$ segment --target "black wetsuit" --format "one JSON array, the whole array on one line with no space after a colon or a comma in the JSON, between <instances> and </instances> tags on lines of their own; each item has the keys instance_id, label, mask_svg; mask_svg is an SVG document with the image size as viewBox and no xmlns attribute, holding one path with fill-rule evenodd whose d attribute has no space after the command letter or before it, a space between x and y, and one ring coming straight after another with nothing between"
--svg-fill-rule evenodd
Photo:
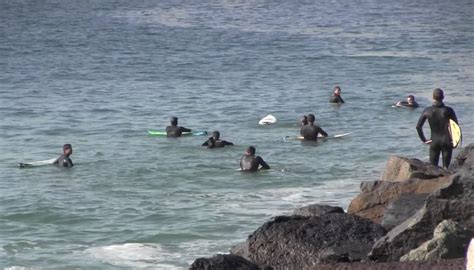
<instances>
[{"instance_id":1,"label":"black wetsuit","mask_svg":"<svg viewBox=\"0 0 474 270\"><path fill-rule=\"evenodd\" d=\"M69 168L74 166L71 159L67 156L63 154L55 160L53 164L55 164L61 167L67 167Z\"/></svg>"},{"instance_id":2,"label":"black wetsuit","mask_svg":"<svg viewBox=\"0 0 474 270\"><path fill-rule=\"evenodd\" d=\"M331 97L330 98L329 102L332 103L345 103L341 96L334 93L333 93Z\"/></svg>"},{"instance_id":3,"label":"black wetsuit","mask_svg":"<svg viewBox=\"0 0 474 270\"><path fill-rule=\"evenodd\" d=\"M316 125L312 124L309 124L302 127L300 132L301 136L303 136L305 141L306 140L317 141L318 135L318 134L322 134L324 136L328 136L328 135L323 129Z\"/></svg>"},{"instance_id":4,"label":"black wetsuit","mask_svg":"<svg viewBox=\"0 0 474 270\"><path fill-rule=\"evenodd\" d=\"M166 129L167 137L174 137L174 138L182 136L182 133L185 132L191 132L191 130L180 126L167 126Z\"/></svg>"},{"instance_id":5,"label":"black wetsuit","mask_svg":"<svg viewBox=\"0 0 474 270\"><path fill-rule=\"evenodd\" d=\"M401 106L412 108L418 108L419 106L420 105L416 102L412 102L414 103L410 104L406 101L402 101L398 104Z\"/></svg>"},{"instance_id":6,"label":"black wetsuit","mask_svg":"<svg viewBox=\"0 0 474 270\"><path fill-rule=\"evenodd\" d=\"M443 166L447 168L450 163L453 149L451 136L448 128L450 119L454 120L457 124L457 118L454 110L450 107L446 106L441 102L435 101L432 106L425 109L422 113L418 121L416 128L421 141L426 142L427 140L424 135L422 128L427 118L428 120L431 131L430 158L430 163L437 166L439 162L440 152L443 156Z\"/></svg>"},{"instance_id":7,"label":"black wetsuit","mask_svg":"<svg viewBox=\"0 0 474 270\"><path fill-rule=\"evenodd\" d=\"M230 142L223 140L216 140L212 137L210 138L202 144L202 146L206 146L209 148L221 148L226 146L227 145L235 145L231 142Z\"/></svg>"},{"instance_id":8,"label":"black wetsuit","mask_svg":"<svg viewBox=\"0 0 474 270\"><path fill-rule=\"evenodd\" d=\"M244 155L241 158L240 162L240 166L242 171L254 172L258 171L259 166L261 165L263 170L264 169L270 169L270 167L260 156Z\"/></svg>"}]
</instances>

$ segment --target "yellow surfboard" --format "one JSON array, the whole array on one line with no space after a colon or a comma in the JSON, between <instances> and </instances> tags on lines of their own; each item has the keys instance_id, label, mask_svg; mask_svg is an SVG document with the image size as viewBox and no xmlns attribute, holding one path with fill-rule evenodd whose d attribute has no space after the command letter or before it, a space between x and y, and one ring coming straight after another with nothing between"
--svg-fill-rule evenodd
<instances>
[{"instance_id":1,"label":"yellow surfboard","mask_svg":"<svg viewBox=\"0 0 474 270\"><path fill-rule=\"evenodd\" d=\"M461 143L462 139L462 134L461 129L457 123L451 119L450 118L448 128L451 136L453 147L454 148L455 148Z\"/></svg>"}]
</instances>

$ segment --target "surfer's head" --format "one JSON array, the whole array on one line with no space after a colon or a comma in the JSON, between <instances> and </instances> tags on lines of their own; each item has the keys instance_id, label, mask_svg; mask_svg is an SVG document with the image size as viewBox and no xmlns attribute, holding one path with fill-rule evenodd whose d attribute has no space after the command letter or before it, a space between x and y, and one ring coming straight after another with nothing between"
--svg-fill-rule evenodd
<instances>
[{"instance_id":1,"label":"surfer's head","mask_svg":"<svg viewBox=\"0 0 474 270\"><path fill-rule=\"evenodd\" d=\"M177 126L178 122L178 118L176 117L171 117L170 122L172 126Z\"/></svg>"},{"instance_id":2,"label":"surfer's head","mask_svg":"<svg viewBox=\"0 0 474 270\"><path fill-rule=\"evenodd\" d=\"M439 102L443 101L444 98L444 94L442 89L438 88L437 88L433 90L433 98L435 101L439 101Z\"/></svg>"},{"instance_id":3,"label":"surfer's head","mask_svg":"<svg viewBox=\"0 0 474 270\"><path fill-rule=\"evenodd\" d=\"M73 151L72 146L71 144L64 144L63 147L63 152L66 156L70 156L71 155Z\"/></svg>"},{"instance_id":4,"label":"surfer's head","mask_svg":"<svg viewBox=\"0 0 474 270\"><path fill-rule=\"evenodd\" d=\"M253 155L251 156L255 155L256 151L255 147L253 146L249 146L246 150L246 155Z\"/></svg>"},{"instance_id":5,"label":"surfer's head","mask_svg":"<svg viewBox=\"0 0 474 270\"><path fill-rule=\"evenodd\" d=\"M303 126L308 124L308 118L305 114L301 119L301 125Z\"/></svg>"},{"instance_id":6,"label":"surfer's head","mask_svg":"<svg viewBox=\"0 0 474 270\"><path fill-rule=\"evenodd\" d=\"M220 136L220 132L218 131L213 131L212 136L215 140L219 140Z\"/></svg>"},{"instance_id":7,"label":"surfer's head","mask_svg":"<svg viewBox=\"0 0 474 270\"><path fill-rule=\"evenodd\" d=\"M314 123L315 119L315 116L312 114L308 114L307 119L309 123Z\"/></svg>"},{"instance_id":8,"label":"surfer's head","mask_svg":"<svg viewBox=\"0 0 474 270\"><path fill-rule=\"evenodd\" d=\"M415 103L415 97L412 95L408 95L407 97L407 101L409 104L413 104L414 101Z\"/></svg>"},{"instance_id":9,"label":"surfer's head","mask_svg":"<svg viewBox=\"0 0 474 270\"><path fill-rule=\"evenodd\" d=\"M338 95L342 94L341 93L341 89L340 86L335 86L334 89L334 93Z\"/></svg>"}]
</instances>

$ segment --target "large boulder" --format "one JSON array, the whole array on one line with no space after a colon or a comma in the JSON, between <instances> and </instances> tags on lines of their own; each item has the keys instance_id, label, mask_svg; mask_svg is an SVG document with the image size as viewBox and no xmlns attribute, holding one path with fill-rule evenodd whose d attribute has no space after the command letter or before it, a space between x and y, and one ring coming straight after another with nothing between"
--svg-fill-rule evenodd
<instances>
[{"instance_id":1,"label":"large boulder","mask_svg":"<svg viewBox=\"0 0 474 270\"><path fill-rule=\"evenodd\" d=\"M401 181L405 181L409 179L431 179L449 175L449 172L437 166L432 165L428 163L425 163L420 160L413 158L407 158L393 155L388 159L381 181L392 181L396 182Z\"/></svg>"},{"instance_id":2,"label":"large boulder","mask_svg":"<svg viewBox=\"0 0 474 270\"><path fill-rule=\"evenodd\" d=\"M344 211L341 207L333 206L318 204L312 204L314 205L310 205L303 207L294 210L293 215L310 216L319 216L330 213L344 213Z\"/></svg>"},{"instance_id":3,"label":"large boulder","mask_svg":"<svg viewBox=\"0 0 474 270\"><path fill-rule=\"evenodd\" d=\"M450 169L454 170L458 170L462 168L468 169L472 170L474 167L474 143L472 143L467 146L461 149L461 150L458 155L454 158L451 165L450 164Z\"/></svg>"},{"instance_id":4,"label":"large boulder","mask_svg":"<svg viewBox=\"0 0 474 270\"><path fill-rule=\"evenodd\" d=\"M234 255L230 254L219 254L209 258L199 258L195 260L189 269L192 270L260 270L259 266L239 256Z\"/></svg>"},{"instance_id":5,"label":"large boulder","mask_svg":"<svg viewBox=\"0 0 474 270\"><path fill-rule=\"evenodd\" d=\"M422 261L444 259L463 258L465 255L473 233L460 226L459 223L450 220L443 220L435 229L431 240L425 242L419 247L411 251L407 254L401 257L399 261Z\"/></svg>"},{"instance_id":6,"label":"large boulder","mask_svg":"<svg viewBox=\"0 0 474 270\"><path fill-rule=\"evenodd\" d=\"M248 252L248 259L259 265L267 265L283 269L312 269L317 264L323 262L344 262L366 260L368 252L377 239L385 234L385 230L379 225L371 221L355 216L342 213L333 213L320 216L279 216L264 224L248 237L245 248L239 249Z\"/></svg>"},{"instance_id":7,"label":"large boulder","mask_svg":"<svg viewBox=\"0 0 474 270\"><path fill-rule=\"evenodd\" d=\"M422 194L414 194L402 195L396 200L388 204L385 212L382 218L381 224L386 230L390 230L395 227L402 223L416 213L420 209L424 206L426 198L430 195L422 192Z\"/></svg>"},{"instance_id":8,"label":"large boulder","mask_svg":"<svg viewBox=\"0 0 474 270\"><path fill-rule=\"evenodd\" d=\"M418 247L424 242L430 239L433 231L440 222L445 219L451 219L458 222L469 230L474 232L474 196L473 191L474 179L472 171L463 169L451 177L449 183L443 188L435 192L428 197L423 208L418 211L411 217L391 230L383 237L376 242L370 254L371 259L379 261L395 261L399 260L401 256Z\"/></svg>"},{"instance_id":9,"label":"large boulder","mask_svg":"<svg viewBox=\"0 0 474 270\"><path fill-rule=\"evenodd\" d=\"M448 176L432 179L412 179L401 182L378 181L370 182L363 182L361 185L361 193L352 200L348 208L348 213L357 215L371 220L380 224L381 222L389 203L396 201L403 195L418 194L428 194L441 188L444 187L451 182Z\"/></svg>"}]
</instances>

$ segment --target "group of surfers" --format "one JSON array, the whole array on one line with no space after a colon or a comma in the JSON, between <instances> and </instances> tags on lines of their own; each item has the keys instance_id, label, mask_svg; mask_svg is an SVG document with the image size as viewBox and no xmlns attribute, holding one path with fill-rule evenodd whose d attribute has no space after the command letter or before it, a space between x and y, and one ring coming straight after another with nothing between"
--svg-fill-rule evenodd
<instances>
[{"instance_id":1,"label":"group of surfers","mask_svg":"<svg viewBox=\"0 0 474 270\"><path fill-rule=\"evenodd\" d=\"M443 89L437 88L433 92L433 104L422 112L417 124L416 129L422 142L430 146L429 156L431 165L438 166L440 155L442 154L443 167L448 168L451 160L453 148L451 136L448 128L450 119L458 123L456 115L452 108L444 105L443 101L444 97ZM240 160L240 167L242 171L255 172L261 169L270 169L270 166L264 161L262 157L256 155L256 150L254 146L249 146L245 151ZM315 115L309 114L301 119L301 127L300 134L304 140L311 141L317 141L318 133L327 138L328 134L322 128L315 124ZM191 132L192 130L178 125L178 117L172 117L170 121L170 126L166 126L166 131L167 137L174 138L182 137L183 132ZM231 142L221 140L219 131L214 131L212 134L202 145L208 148L220 148L234 144ZM53 163L63 167L72 167L73 165L70 155L72 154L72 147L70 143L63 146L63 154ZM413 95L408 95L406 101L398 101L395 106L400 107L416 108L419 107ZM330 103L342 104L344 101L341 96L341 88L336 86L330 98ZM427 119L431 130L431 139L425 137L422 127Z\"/></svg>"}]
</instances>

